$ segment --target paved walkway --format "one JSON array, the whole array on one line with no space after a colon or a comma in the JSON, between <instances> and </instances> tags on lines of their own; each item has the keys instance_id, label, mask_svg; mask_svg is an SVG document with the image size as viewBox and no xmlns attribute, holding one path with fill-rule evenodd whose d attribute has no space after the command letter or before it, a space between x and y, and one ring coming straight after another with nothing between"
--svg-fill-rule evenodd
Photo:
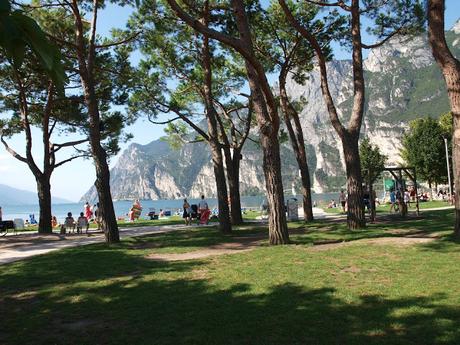
<instances>
[{"instance_id":1,"label":"paved walkway","mask_svg":"<svg viewBox=\"0 0 460 345\"><path fill-rule=\"evenodd\" d=\"M52 234L48 235L40 235L36 233L23 233L11 236L0 237L0 265L3 264L20 260L33 256L43 254L60 249L85 245L104 242L104 234L98 232L94 232L89 235L91 236L73 234L67 235ZM129 228L120 228L120 238L140 236L153 233L163 233L183 229L190 228L183 225L165 225L161 226L153 226Z\"/></svg>"}]
</instances>

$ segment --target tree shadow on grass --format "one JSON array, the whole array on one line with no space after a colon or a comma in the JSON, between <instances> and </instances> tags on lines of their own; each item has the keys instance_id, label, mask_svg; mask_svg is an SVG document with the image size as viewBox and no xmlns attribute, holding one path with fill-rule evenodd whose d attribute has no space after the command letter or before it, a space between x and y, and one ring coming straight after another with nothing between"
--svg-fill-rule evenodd
<instances>
[{"instance_id":1,"label":"tree shadow on grass","mask_svg":"<svg viewBox=\"0 0 460 345\"><path fill-rule=\"evenodd\" d=\"M425 212L420 216L409 216L406 218L391 216L380 218L376 223L370 224L364 229L354 230L349 230L346 225L346 219L336 220L338 219L316 221L304 225L305 232L301 235L295 235L291 237L294 244L319 244L335 242L344 242L368 239L395 237L441 237L447 239L451 237L445 233L451 231L453 220L453 214L452 210L442 210L438 211ZM297 222L291 226L299 231L302 227L301 223Z\"/></svg>"},{"instance_id":2,"label":"tree shadow on grass","mask_svg":"<svg viewBox=\"0 0 460 345\"><path fill-rule=\"evenodd\" d=\"M205 262L197 261L166 263L153 262L114 250L100 250L97 256L79 257L87 271L78 265L69 265L76 257L69 253L65 256L44 257L40 260L30 260L27 265L15 265L8 274L0 276L0 308L3 330L0 334L0 343L7 344L310 344L460 344L460 309L458 305L448 305L443 294L395 298L374 295L346 298L332 287L309 288L292 284L278 284L274 282L266 288L261 288L254 279L254 285L238 283L225 287L210 278ZM61 265L54 266L51 259L61 259ZM93 259L97 259L93 266L89 266Z\"/></svg>"},{"instance_id":3,"label":"tree shadow on grass","mask_svg":"<svg viewBox=\"0 0 460 345\"><path fill-rule=\"evenodd\" d=\"M112 277L124 273L129 274L135 271L147 273L152 270L166 272L171 271L180 272L189 266L184 264L172 266L165 263L146 260L140 255L129 255L123 250L107 246L103 244L96 244L77 248L70 248L53 252L10 264L0 266L0 299L5 292L16 292L52 284L71 284L81 282L83 278L86 281L95 281ZM199 265L196 261L193 265Z\"/></svg>"},{"instance_id":4,"label":"tree shadow on grass","mask_svg":"<svg viewBox=\"0 0 460 345\"><path fill-rule=\"evenodd\" d=\"M121 248L137 250L138 249L175 247L180 248L205 247L211 246L216 244L232 242L236 239L244 237L249 238L256 236L262 237L266 236L268 240L267 228L259 225L249 224L244 226L240 226L230 234L222 234L216 227L194 228L178 231L164 233L152 234L134 237L122 242L119 246Z\"/></svg>"},{"instance_id":5,"label":"tree shadow on grass","mask_svg":"<svg viewBox=\"0 0 460 345\"><path fill-rule=\"evenodd\" d=\"M453 234L449 234L441 239L433 242L426 243L420 246L421 249L424 250L432 252L435 251L443 253L450 253L458 248L459 248L460 242L459 238L455 238Z\"/></svg>"}]
</instances>

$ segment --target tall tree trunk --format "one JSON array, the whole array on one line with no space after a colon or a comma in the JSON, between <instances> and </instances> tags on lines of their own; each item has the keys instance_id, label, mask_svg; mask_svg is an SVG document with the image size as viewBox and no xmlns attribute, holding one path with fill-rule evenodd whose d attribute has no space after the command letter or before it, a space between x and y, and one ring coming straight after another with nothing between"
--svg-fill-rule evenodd
<instances>
[{"instance_id":1,"label":"tall tree trunk","mask_svg":"<svg viewBox=\"0 0 460 345\"><path fill-rule=\"evenodd\" d=\"M231 5L239 35L238 40L225 34L211 29L205 26L182 9L175 0L167 0L172 9L189 25L203 34L232 47L244 57L249 84L254 100L254 111L257 118L264 158L264 170L268 201L270 209L269 224L269 234L270 244L283 244L289 242L285 210L281 171L279 143L278 139L279 123L276 102L266 76L263 65L257 58L254 52L251 34L243 0L232 0Z\"/></svg>"},{"instance_id":2,"label":"tall tree trunk","mask_svg":"<svg viewBox=\"0 0 460 345\"><path fill-rule=\"evenodd\" d=\"M270 118L264 96L259 87L259 83L255 75L254 69L247 63L247 67L249 84L253 97L254 111L257 117L260 135L260 141L263 152L263 165L269 211L269 242L273 245L289 243L289 236L287 226L284 197L284 191L282 181L281 171L280 150L278 136L278 129L268 119Z\"/></svg>"},{"instance_id":3,"label":"tall tree trunk","mask_svg":"<svg viewBox=\"0 0 460 345\"><path fill-rule=\"evenodd\" d=\"M358 139L363 117L365 96L365 86L363 70L362 49L359 0L352 0L349 7L351 14L352 61L353 69L353 86L354 94L351 115L347 129L340 121L334 101L330 92L327 75L326 58L322 48L313 34L312 34L296 20L290 11L285 0L278 0L288 20L299 33L308 40L315 51L317 57L320 70L321 86L322 92L331 121L334 128L342 140L343 151L345 156L345 163L346 167L349 203L354 203L348 209L348 225L351 230L365 226L365 222L362 195L362 182L359 161L359 154ZM351 161L356 156L356 162Z\"/></svg>"},{"instance_id":4,"label":"tall tree trunk","mask_svg":"<svg viewBox=\"0 0 460 345\"><path fill-rule=\"evenodd\" d=\"M204 74L204 86L203 84L207 120L209 137L209 142L211 149L214 172L215 176L218 202L219 216L219 227L221 232L226 233L231 233L232 229L231 225L228 198L227 187L221 146L219 142L219 135L217 118L219 115L216 110L213 103L212 86L212 77L211 54L209 46L209 38L203 35L202 59L202 63ZM209 2L205 1L205 14L203 21L206 26L208 25L209 15Z\"/></svg>"},{"instance_id":5,"label":"tall tree trunk","mask_svg":"<svg viewBox=\"0 0 460 345\"><path fill-rule=\"evenodd\" d=\"M98 194L99 204L98 212L100 213L101 221L101 227L104 232L106 243L116 243L120 241L119 232L110 189L110 174L105 152L98 141L91 140L91 143L93 154L94 163L96 168L96 177L95 186Z\"/></svg>"},{"instance_id":6,"label":"tall tree trunk","mask_svg":"<svg viewBox=\"0 0 460 345\"><path fill-rule=\"evenodd\" d=\"M313 215L311 193L311 184L309 171L304 141L303 132L297 111L291 105L285 88L287 72L285 69L282 69L279 79L280 89L280 101L282 110L283 110L285 122L298 165L300 172L302 189L304 221L313 221ZM294 128L291 123L291 118L294 123Z\"/></svg>"},{"instance_id":7,"label":"tall tree trunk","mask_svg":"<svg viewBox=\"0 0 460 345\"><path fill-rule=\"evenodd\" d=\"M93 16L91 25L89 42L85 42L83 22L79 9L79 5L77 0L72 0L72 12L75 20L76 50L79 68L79 73L83 89L85 104L88 110L89 122L89 136L93 159L96 171L96 177L95 186L98 194L99 204L99 212L101 216L101 227L104 232L106 243L114 243L119 242L119 232L112 200L110 188L110 176L109 167L107 161L107 155L101 144L101 122L98 104L98 99L95 92L94 69L96 54L95 42L98 5L97 0L93 0Z\"/></svg>"},{"instance_id":8,"label":"tall tree trunk","mask_svg":"<svg viewBox=\"0 0 460 345\"><path fill-rule=\"evenodd\" d=\"M356 134L347 134L342 137L342 142L346 167L347 181L347 188L348 196L347 203L348 207L347 216L348 229L357 229L365 227L366 224L365 219L364 205L362 184L362 180L360 162L358 142L359 137L357 132Z\"/></svg>"},{"instance_id":9,"label":"tall tree trunk","mask_svg":"<svg viewBox=\"0 0 460 345\"><path fill-rule=\"evenodd\" d=\"M241 201L239 184L240 182L239 176L240 164L240 150L233 150L233 158L229 147L224 149L226 167L227 169L227 177L230 203L230 211L231 221L232 225L238 225L243 223L243 220L241 210Z\"/></svg>"},{"instance_id":10,"label":"tall tree trunk","mask_svg":"<svg viewBox=\"0 0 460 345\"><path fill-rule=\"evenodd\" d=\"M284 197L284 193L281 175L281 166L279 145L278 136L273 136L261 135L261 141L263 149L263 158L264 172L266 184L268 204L270 209L269 218L269 240L270 244L285 244L289 243L289 237L286 218Z\"/></svg>"},{"instance_id":11,"label":"tall tree trunk","mask_svg":"<svg viewBox=\"0 0 460 345\"><path fill-rule=\"evenodd\" d=\"M455 207L455 213L454 236L458 239L460 239L460 97L457 100L457 109L458 111L454 117L453 125L454 127L452 138L452 154L454 182L454 187L453 191Z\"/></svg>"},{"instance_id":12,"label":"tall tree trunk","mask_svg":"<svg viewBox=\"0 0 460 345\"><path fill-rule=\"evenodd\" d=\"M96 178L95 185L97 192L99 205L98 212L100 213L101 227L104 232L106 243L116 243L120 240L118 227L111 194L110 185L110 173L107 159L107 155L101 144L101 121L94 88L92 81L83 81L82 77L84 89L85 99L89 115L90 123L90 142L96 173Z\"/></svg>"},{"instance_id":13,"label":"tall tree trunk","mask_svg":"<svg viewBox=\"0 0 460 345\"><path fill-rule=\"evenodd\" d=\"M314 220L312 203L311 188L311 184L309 171L307 163L301 156L298 161L300 171L302 186L303 207L304 215L304 220L309 222Z\"/></svg>"},{"instance_id":14,"label":"tall tree trunk","mask_svg":"<svg viewBox=\"0 0 460 345\"><path fill-rule=\"evenodd\" d=\"M267 194L268 205L270 209L269 216L269 243L273 245L284 244L289 243L289 235L287 226L281 170L280 150L278 136L280 121L277 111L277 104L269 85L263 67L256 58L254 53L251 33L245 10L244 2L241 0L232 0L231 2L236 21L236 25L242 42L247 48L248 55L245 63L249 85L253 99L254 109L256 116L260 134L260 140L263 152L263 162L264 172Z\"/></svg>"},{"instance_id":15,"label":"tall tree trunk","mask_svg":"<svg viewBox=\"0 0 460 345\"><path fill-rule=\"evenodd\" d=\"M51 193L50 178L43 174L40 176L36 176L39 206L40 210L38 232L41 234L48 234L52 233L52 221L51 198Z\"/></svg>"},{"instance_id":16,"label":"tall tree trunk","mask_svg":"<svg viewBox=\"0 0 460 345\"><path fill-rule=\"evenodd\" d=\"M342 141L345 159L347 176L348 200L348 208L347 221L349 229L357 229L365 227L366 223L364 208L361 169L360 165L359 146L358 140L364 112L365 90L365 86L362 54L360 17L359 0L352 0L351 5L351 20L352 52L353 76L354 95L352 113L349 122L348 128L342 137Z\"/></svg>"},{"instance_id":17,"label":"tall tree trunk","mask_svg":"<svg viewBox=\"0 0 460 345\"><path fill-rule=\"evenodd\" d=\"M432 48L433 55L443 74L447 87L453 119L452 148L453 171L455 190L454 194L455 200L455 213L456 217L454 229L454 236L460 239L460 62L452 54L445 39L444 20L445 5L444 0L429 0L428 5L428 27L429 41Z\"/></svg>"},{"instance_id":18,"label":"tall tree trunk","mask_svg":"<svg viewBox=\"0 0 460 345\"><path fill-rule=\"evenodd\" d=\"M231 233L232 229L231 225L229 208L228 201L228 197L226 181L225 172L222 153L219 143L216 143L215 140L211 139L210 144L212 156L213 166L215 177L217 193L219 216L219 228L221 232L226 233Z\"/></svg>"}]
</instances>

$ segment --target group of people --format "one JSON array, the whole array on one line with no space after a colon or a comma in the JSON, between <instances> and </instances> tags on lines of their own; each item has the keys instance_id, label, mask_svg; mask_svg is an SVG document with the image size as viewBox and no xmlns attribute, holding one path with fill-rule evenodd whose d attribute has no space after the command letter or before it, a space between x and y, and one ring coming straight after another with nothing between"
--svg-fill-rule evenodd
<instances>
[{"instance_id":1,"label":"group of people","mask_svg":"<svg viewBox=\"0 0 460 345\"><path fill-rule=\"evenodd\" d=\"M73 233L76 227L77 233L83 233L83 229L86 229L86 234L88 234L89 226L89 221L88 219L82 211L79 216L76 222L71 212L68 212L67 216L65 219L64 224L62 224L61 229L61 233L65 233L67 229L71 229ZM56 217L53 217L53 222L55 218Z\"/></svg>"},{"instance_id":2,"label":"group of people","mask_svg":"<svg viewBox=\"0 0 460 345\"><path fill-rule=\"evenodd\" d=\"M411 202L416 202L416 195L415 188L411 188L410 190L406 189L397 189L399 190L392 189L389 196L390 202L390 213L393 211L398 213L402 202L407 205L408 208L411 208ZM425 192L427 199L425 200L423 194L418 197L419 201L424 201L428 200L428 197Z\"/></svg>"},{"instance_id":3,"label":"group of people","mask_svg":"<svg viewBox=\"0 0 460 345\"><path fill-rule=\"evenodd\" d=\"M182 216L185 221L185 225L191 225L194 218L198 220L199 224L208 224L211 213L207 202L203 194L200 201L197 205L192 205L196 207L196 213L193 208L186 199L184 199L183 206L183 214Z\"/></svg>"},{"instance_id":4,"label":"group of people","mask_svg":"<svg viewBox=\"0 0 460 345\"><path fill-rule=\"evenodd\" d=\"M97 224L97 229L100 230L101 220L101 216L99 208L99 203L95 204L92 207L87 201L84 206L83 212L80 212L80 214L76 221L75 220L72 214L72 212L68 212L63 224L61 224L61 233L65 233L68 228L73 231L76 229L78 233L83 233L84 228L88 234L89 227L91 221ZM54 215L52 218L52 224L53 228L59 226L59 224L56 217Z\"/></svg>"}]
</instances>

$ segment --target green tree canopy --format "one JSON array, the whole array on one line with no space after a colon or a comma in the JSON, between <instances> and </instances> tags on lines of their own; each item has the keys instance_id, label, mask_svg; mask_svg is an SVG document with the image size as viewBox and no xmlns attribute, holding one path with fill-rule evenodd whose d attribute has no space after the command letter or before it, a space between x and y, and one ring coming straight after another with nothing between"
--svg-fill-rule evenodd
<instances>
[{"instance_id":1,"label":"green tree canopy","mask_svg":"<svg viewBox=\"0 0 460 345\"><path fill-rule=\"evenodd\" d=\"M379 147L371 144L369 138L365 137L361 142L359 149L362 175L364 182L368 183L369 179L372 182L376 180L379 176L384 168L388 157L381 153Z\"/></svg>"},{"instance_id":2,"label":"green tree canopy","mask_svg":"<svg viewBox=\"0 0 460 345\"><path fill-rule=\"evenodd\" d=\"M16 68L19 68L22 64L26 55L27 50L31 49L34 54L37 58L40 65L53 80L59 90L61 90L67 80L65 71L61 63L62 57L61 53L57 47L48 40L45 33L33 18L24 14L21 10L13 8L9 0L0 0L0 45L5 56L12 61Z\"/></svg>"},{"instance_id":3,"label":"green tree canopy","mask_svg":"<svg viewBox=\"0 0 460 345\"><path fill-rule=\"evenodd\" d=\"M411 121L409 125L409 131L403 137L401 155L407 165L415 167L419 178L427 182L431 185L433 183L445 183L447 178L447 173L445 161L445 148L443 139L447 134L438 121L430 117L427 118L421 118Z\"/></svg>"},{"instance_id":4,"label":"green tree canopy","mask_svg":"<svg viewBox=\"0 0 460 345\"><path fill-rule=\"evenodd\" d=\"M449 113L442 114L439 119L439 124L445 135L449 140L451 139L453 127L453 119L452 114L451 112L447 112Z\"/></svg>"}]
</instances>

